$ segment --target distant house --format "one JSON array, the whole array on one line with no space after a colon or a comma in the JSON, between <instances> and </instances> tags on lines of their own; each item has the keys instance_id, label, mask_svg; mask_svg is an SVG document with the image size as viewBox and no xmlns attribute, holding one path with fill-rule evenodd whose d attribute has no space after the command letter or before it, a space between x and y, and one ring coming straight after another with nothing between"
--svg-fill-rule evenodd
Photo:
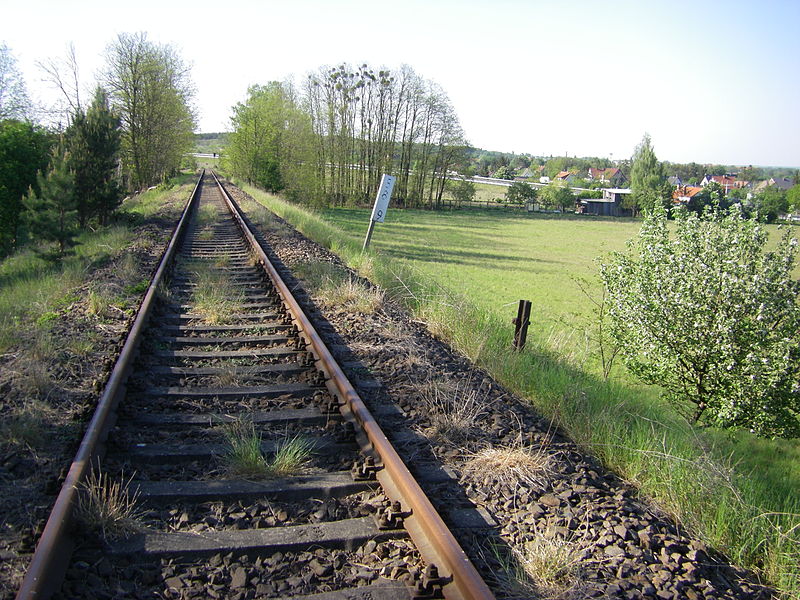
<instances>
[{"instance_id":1,"label":"distant house","mask_svg":"<svg viewBox=\"0 0 800 600\"><path fill-rule=\"evenodd\" d=\"M727 174L725 175L705 175L699 184L703 187L706 187L712 181L719 184L724 190L726 194L732 189L741 189L750 187L750 182L736 179L735 175Z\"/></svg>"},{"instance_id":2,"label":"distant house","mask_svg":"<svg viewBox=\"0 0 800 600\"><path fill-rule=\"evenodd\" d=\"M682 180L679 176L675 175L667 178L668 183L672 186L675 187L682 186L683 184Z\"/></svg>"},{"instance_id":3,"label":"distant house","mask_svg":"<svg viewBox=\"0 0 800 600\"><path fill-rule=\"evenodd\" d=\"M559 181L563 181L568 183L572 183L576 179L577 175L568 171L561 171L555 176L554 180Z\"/></svg>"},{"instance_id":4,"label":"distant house","mask_svg":"<svg viewBox=\"0 0 800 600\"><path fill-rule=\"evenodd\" d=\"M584 199L580 200L578 212L589 215L608 216L631 216L631 210L623 208L621 205L624 197L632 192L627 188L604 188L602 198L596 199Z\"/></svg>"},{"instance_id":5,"label":"distant house","mask_svg":"<svg viewBox=\"0 0 800 600\"><path fill-rule=\"evenodd\" d=\"M780 178L772 178L763 181L756 185L753 192L757 193L768 187L777 187L777 188L785 191L794 186L794 182L791 178L782 177Z\"/></svg>"},{"instance_id":6,"label":"distant house","mask_svg":"<svg viewBox=\"0 0 800 600\"><path fill-rule=\"evenodd\" d=\"M673 191L672 196L673 204L687 204L693 197L702 192L704 188L699 186L679 186Z\"/></svg>"},{"instance_id":7,"label":"distant house","mask_svg":"<svg viewBox=\"0 0 800 600\"><path fill-rule=\"evenodd\" d=\"M598 168L590 167L588 173L587 179L591 181L598 181L604 183L608 183L613 187L618 188L625 183L626 179L619 168L614 168L610 167L606 168Z\"/></svg>"}]
</instances>

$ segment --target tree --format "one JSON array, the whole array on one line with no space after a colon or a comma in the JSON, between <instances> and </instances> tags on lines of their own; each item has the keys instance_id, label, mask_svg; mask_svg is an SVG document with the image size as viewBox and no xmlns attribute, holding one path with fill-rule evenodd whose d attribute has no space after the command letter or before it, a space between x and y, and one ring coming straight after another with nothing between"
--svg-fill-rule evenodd
<instances>
[{"instance_id":1,"label":"tree","mask_svg":"<svg viewBox=\"0 0 800 600\"><path fill-rule=\"evenodd\" d=\"M40 171L37 175L38 193L31 188L23 201L30 230L37 239L56 242L59 249L59 255L63 256L78 229L78 216L74 177L68 166L68 158L63 148L59 147L54 152L51 166L44 176Z\"/></svg>"},{"instance_id":2,"label":"tree","mask_svg":"<svg viewBox=\"0 0 800 600\"><path fill-rule=\"evenodd\" d=\"M788 205L789 209L794 212L800 212L800 184L796 184L786 192L786 198Z\"/></svg>"},{"instance_id":3,"label":"tree","mask_svg":"<svg viewBox=\"0 0 800 600\"><path fill-rule=\"evenodd\" d=\"M4 43L0 47L0 121L7 119L23 120L29 116L31 106L22 75L17 67L16 60L8 47Z\"/></svg>"},{"instance_id":4,"label":"tree","mask_svg":"<svg viewBox=\"0 0 800 600\"><path fill-rule=\"evenodd\" d=\"M702 217L685 210L676 211L676 228L668 227L666 210L657 206L646 217L637 239L630 243L631 252L614 254L600 269L610 304L612 333L631 372L649 384L661 385L667 398L696 423L750 430L761 436L800 436L800 345L797 332L800 328L800 284L792 276L798 244L786 233L775 251L764 251L768 235L756 220L743 218L738 204L726 211L706 210Z\"/></svg>"},{"instance_id":5,"label":"tree","mask_svg":"<svg viewBox=\"0 0 800 600\"><path fill-rule=\"evenodd\" d=\"M23 209L22 199L32 184L36 190L36 175L39 170L46 170L51 142L49 134L42 129L32 124L13 120L0 121L0 256L8 253L16 247L21 223L20 216Z\"/></svg>"},{"instance_id":6,"label":"tree","mask_svg":"<svg viewBox=\"0 0 800 600\"><path fill-rule=\"evenodd\" d=\"M657 158L653 149L650 136L646 133L634 152L630 174L631 192L626 199L624 208L630 208L636 216L640 211L651 211L657 206L668 207L671 194L671 189L665 178L663 167Z\"/></svg>"},{"instance_id":7,"label":"tree","mask_svg":"<svg viewBox=\"0 0 800 600\"><path fill-rule=\"evenodd\" d=\"M476 192L475 184L471 181L465 178L460 178L452 180L448 180L447 184L447 188L456 203L456 205L460 207L463 203L470 202L474 199Z\"/></svg>"},{"instance_id":8,"label":"tree","mask_svg":"<svg viewBox=\"0 0 800 600\"><path fill-rule=\"evenodd\" d=\"M570 208L574 208L576 199L566 182L557 180L552 182L546 187L540 190L539 196L545 206L552 208L557 208L563 212Z\"/></svg>"},{"instance_id":9,"label":"tree","mask_svg":"<svg viewBox=\"0 0 800 600\"><path fill-rule=\"evenodd\" d=\"M753 206L759 217L763 219L767 222L774 222L779 216L788 212L789 207L786 192L775 186L768 186L759 192L753 199Z\"/></svg>"},{"instance_id":10,"label":"tree","mask_svg":"<svg viewBox=\"0 0 800 600\"><path fill-rule=\"evenodd\" d=\"M74 175L75 193L80 222L83 227L89 218L97 217L101 224L107 224L110 215L120 203L122 196L116 174L121 141L120 118L110 110L107 95L101 88L97 88L93 101L85 113L77 107L70 126L65 132L69 154L68 164Z\"/></svg>"},{"instance_id":11,"label":"tree","mask_svg":"<svg viewBox=\"0 0 800 600\"><path fill-rule=\"evenodd\" d=\"M514 172L512 168L506 165L502 165L491 175L495 178L499 179L514 180Z\"/></svg>"},{"instance_id":12,"label":"tree","mask_svg":"<svg viewBox=\"0 0 800 600\"><path fill-rule=\"evenodd\" d=\"M508 189L506 193L506 201L517 204L524 204L528 202L533 202L537 197L537 190L532 186L523 182L514 182Z\"/></svg>"},{"instance_id":13,"label":"tree","mask_svg":"<svg viewBox=\"0 0 800 600\"><path fill-rule=\"evenodd\" d=\"M129 34L123 33L107 48L105 82L110 94L111 105L122 118L122 170L129 189L139 189L163 181L179 169L184 154L192 149L195 117L190 103L193 95L189 69L171 46L155 44L147 40L146 33Z\"/></svg>"},{"instance_id":14,"label":"tree","mask_svg":"<svg viewBox=\"0 0 800 600\"><path fill-rule=\"evenodd\" d=\"M311 200L318 195L314 172L313 135L310 118L299 106L295 91L291 84L273 81L263 86L250 86L246 102L235 105L231 123L233 128L226 153L226 163L232 172L249 182L274 192L285 190L298 199Z\"/></svg>"}]
</instances>

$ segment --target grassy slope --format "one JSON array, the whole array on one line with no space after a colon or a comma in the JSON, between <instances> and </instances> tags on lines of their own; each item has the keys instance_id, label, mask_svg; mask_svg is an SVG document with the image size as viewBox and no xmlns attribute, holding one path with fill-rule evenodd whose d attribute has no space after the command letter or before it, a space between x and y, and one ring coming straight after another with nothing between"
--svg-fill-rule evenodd
<instances>
[{"instance_id":1,"label":"grassy slope","mask_svg":"<svg viewBox=\"0 0 800 600\"><path fill-rule=\"evenodd\" d=\"M0 353L16 344L18 330L32 326L46 325L47 316L60 307L71 303L73 299L73 290L90 277L92 267L116 255L132 242L133 230L124 225L117 224L91 232L84 232L78 237L72 254L58 263L43 259L30 248L24 249L0 262ZM166 195L176 193L176 188L168 189L156 189L139 195L126 201L120 210L134 219L154 214L162 204ZM180 177L176 182L184 185L185 189L178 188L178 192L188 197L195 175Z\"/></svg>"},{"instance_id":2,"label":"grassy slope","mask_svg":"<svg viewBox=\"0 0 800 600\"><path fill-rule=\"evenodd\" d=\"M795 491L800 488L800 445L795 442L754 440L750 435L694 430L658 399L657 391L633 384L622 371L606 383L599 376L593 350L587 350L582 325L591 325L589 306L573 277L587 278L592 293L598 293L595 258L619 248L639 230L636 221L524 215L477 211L461 212L394 211L375 229L370 256L359 252L370 211L354 209L333 209L322 214L326 222L251 188L247 190L309 235L342 255L345 260L402 299L430 323L431 328L563 426L571 436L701 536L740 564L759 570L791 598L800 593L800 504ZM508 350L516 301L522 297L534 301L534 324L526 351L518 354Z\"/></svg>"}]
</instances>

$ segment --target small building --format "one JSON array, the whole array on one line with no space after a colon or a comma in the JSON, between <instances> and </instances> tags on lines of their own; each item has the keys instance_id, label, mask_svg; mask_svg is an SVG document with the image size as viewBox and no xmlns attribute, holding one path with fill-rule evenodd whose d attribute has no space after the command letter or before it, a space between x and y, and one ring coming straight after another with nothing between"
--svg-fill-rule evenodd
<instances>
[{"instance_id":1,"label":"small building","mask_svg":"<svg viewBox=\"0 0 800 600\"><path fill-rule=\"evenodd\" d=\"M613 187L618 188L625 183L626 179L619 168L610 167L606 168L598 168L590 167L588 172L587 179L591 181L598 181L602 183L608 183Z\"/></svg>"},{"instance_id":2,"label":"small building","mask_svg":"<svg viewBox=\"0 0 800 600\"><path fill-rule=\"evenodd\" d=\"M737 179L735 175L731 174L727 174L725 175L705 175L700 184L701 187L705 187L712 182L719 184L723 189L726 195L727 195L730 190L746 188L750 187L750 182Z\"/></svg>"},{"instance_id":3,"label":"small building","mask_svg":"<svg viewBox=\"0 0 800 600\"><path fill-rule=\"evenodd\" d=\"M781 190L786 191L795 185L792 179L784 177L772 178L762 181L754 187L754 192L757 193L768 187L776 187Z\"/></svg>"},{"instance_id":4,"label":"small building","mask_svg":"<svg viewBox=\"0 0 800 600\"><path fill-rule=\"evenodd\" d=\"M690 186L679 186L673 191L672 196L673 204L677 205L686 204L695 196L703 191L703 187L697 186Z\"/></svg>"},{"instance_id":5,"label":"small building","mask_svg":"<svg viewBox=\"0 0 800 600\"><path fill-rule=\"evenodd\" d=\"M559 181L563 181L569 183L576 179L576 175L569 171L561 171L555 176L554 180Z\"/></svg>"},{"instance_id":6,"label":"small building","mask_svg":"<svg viewBox=\"0 0 800 600\"><path fill-rule=\"evenodd\" d=\"M602 190L603 194L602 198L592 199L580 199L578 211L582 214L602 216L612 216L616 217L631 216L632 211L621 206L624 197L631 193L631 190L627 188L607 188Z\"/></svg>"},{"instance_id":7,"label":"small building","mask_svg":"<svg viewBox=\"0 0 800 600\"><path fill-rule=\"evenodd\" d=\"M674 187L678 187L683 185L683 181L678 175L674 175L669 177L668 176L667 180L670 185Z\"/></svg>"}]
</instances>

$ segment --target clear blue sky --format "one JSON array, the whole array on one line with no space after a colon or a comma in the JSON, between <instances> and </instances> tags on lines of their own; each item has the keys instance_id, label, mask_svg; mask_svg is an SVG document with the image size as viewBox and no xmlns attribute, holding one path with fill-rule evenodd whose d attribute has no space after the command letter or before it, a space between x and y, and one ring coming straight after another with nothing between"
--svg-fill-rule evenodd
<instances>
[{"instance_id":1,"label":"clear blue sky","mask_svg":"<svg viewBox=\"0 0 800 600\"><path fill-rule=\"evenodd\" d=\"M645 132L650 132L659 159L682 162L800 166L800 0L724 1L517 1L511 0L479 1L243 0L182 2L142 0L134 2L3 0L0 36L16 56L32 95L46 102L53 94L42 82L34 61L63 55L67 44L74 41L87 87L101 67L103 50L119 32L147 31L153 41L174 44L192 64L201 132L227 129L231 106L243 98L248 85L302 76L317 67L344 62L396 67L405 62L421 75L439 83L449 95L471 143L482 148L519 153L629 157Z\"/></svg>"}]
</instances>

